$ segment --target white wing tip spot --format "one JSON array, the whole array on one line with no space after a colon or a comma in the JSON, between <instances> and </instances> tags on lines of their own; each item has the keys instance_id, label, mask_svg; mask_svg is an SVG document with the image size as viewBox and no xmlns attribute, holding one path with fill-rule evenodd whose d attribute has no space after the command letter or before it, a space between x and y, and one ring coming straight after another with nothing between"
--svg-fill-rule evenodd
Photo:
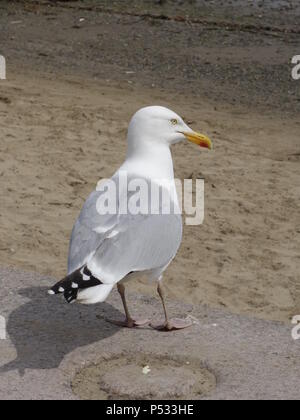
<instances>
[{"instance_id":1,"label":"white wing tip spot","mask_svg":"<svg viewBox=\"0 0 300 420\"><path fill-rule=\"evenodd\" d=\"M54 295L56 293L52 290L48 290L48 294L50 295Z\"/></svg>"},{"instance_id":2,"label":"white wing tip spot","mask_svg":"<svg viewBox=\"0 0 300 420\"><path fill-rule=\"evenodd\" d=\"M77 284L73 282L72 284L72 288L75 289L79 288L78 287L78 284Z\"/></svg>"},{"instance_id":3,"label":"white wing tip spot","mask_svg":"<svg viewBox=\"0 0 300 420\"><path fill-rule=\"evenodd\" d=\"M60 293L62 293L66 290L62 287L60 287L59 290Z\"/></svg>"},{"instance_id":4,"label":"white wing tip spot","mask_svg":"<svg viewBox=\"0 0 300 420\"><path fill-rule=\"evenodd\" d=\"M80 270L81 276L82 274L83 281L88 281L90 280L90 276L86 275L84 272L84 267Z\"/></svg>"}]
</instances>

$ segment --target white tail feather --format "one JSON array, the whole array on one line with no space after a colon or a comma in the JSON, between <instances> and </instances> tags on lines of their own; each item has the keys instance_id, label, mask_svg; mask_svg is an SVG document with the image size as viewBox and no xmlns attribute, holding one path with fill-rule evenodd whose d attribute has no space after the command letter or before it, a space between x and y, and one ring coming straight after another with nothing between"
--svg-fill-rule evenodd
<instances>
[{"instance_id":1,"label":"white tail feather","mask_svg":"<svg viewBox=\"0 0 300 420\"><path fill-rule=\"evenodd\" d=\"M82 304L94 304L105 301L110 293L114 285L112 284L100 284L102 285L95 286L87 289L81 290L78 294L77 301Z\"/></svg>"}]
</instances>

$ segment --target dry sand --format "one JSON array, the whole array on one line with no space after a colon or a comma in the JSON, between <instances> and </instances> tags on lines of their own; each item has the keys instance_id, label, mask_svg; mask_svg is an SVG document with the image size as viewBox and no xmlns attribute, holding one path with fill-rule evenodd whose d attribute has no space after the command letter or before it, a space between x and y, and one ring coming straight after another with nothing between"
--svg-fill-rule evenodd
<instances>
[{"instance_id":1,"label":"dry sand","mask_svg":"<svg viewBox=\"0 0 300 420\"><path fill-rule=\"evenodd\" d=\"M284 321L300 312L300 239L299 206L300 190L299 107L295 81L290 85L287 60L299 44L295 34L236 32L226 33L226 49L220 50L220 43L226 29L195 27L190 35L191 50L198 59L205 53L208 68L199 75L194 72L184 74L186 48L183 44L174 69L175 76L170 79L161 63L174 62L169 49L155 56L148 38L151 32L157 45L159 32L168 31L184 43L182 33L191 29L187 23L140 21L136 17L113 15L55 8L27 10L18 5L8 10L3 1L2 22L6 29L3 44L9 67L8 80L0 82L0 181L1 189L0 234L0 265L10 265L61 278L65 273L70 231L84 201L101 177L109 177L124 159L126 147L126 129L131 115L142 106L152 104L166 105L186 118L192 127L213 137L215 149L213 153L202 152L188 144L177 145L173 151L176 176L182 178L206 177L206 215L204 225L199 227L185 227L184 238L180 252L166 274L165 282L170 296L192 303L202 303L261 318ZM123 25L124 42L130 42L128 33L132 18L135 24L137 43L146 42L155 61L150 64L143 58L145 70L139 67L141 55L129 56L124 45L118 49L118 25ZM154 287L134 282L131 287L144 293L154 293ZM79 29L79 18L83 15L89 22L86 31ZM244 82L238 83L234 65L243 69ZM214 52L219 51L224 66L217 64ZM134 62L137 66L137 75L127 74ZM103 65L95 59L95 44L98 56L102 54ZM195 45L202 32L204 41L199 48ZM109 26L99 26L99 21L113 20ZM268 71L269 57L277 63ZM169 40L168 47L178 49ZM75 58L73 52L77 44L78 50ZM257 58L250 59L256 50ZM82 36L84 46L78 44Z\"/></svg>"}]
</instances>

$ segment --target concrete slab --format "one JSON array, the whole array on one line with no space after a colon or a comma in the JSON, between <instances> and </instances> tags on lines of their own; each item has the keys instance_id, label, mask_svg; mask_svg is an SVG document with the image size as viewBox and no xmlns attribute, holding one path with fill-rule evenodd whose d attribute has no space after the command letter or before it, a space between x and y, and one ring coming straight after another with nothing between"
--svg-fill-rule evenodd
<instances>
[{"instance_id":1,"label":"concrete slab","mask_svg":"<svg viewBox=\"0 0 300 420\"><path fill-rule=\"evenodd\" d=\"M0 269L0 314L7 321L7 339L0 341L0 399L65 399L123 397L127 392L127 397L164 398L226 399L300 399L300 341L292 341L291 326L254 319L204 307L194 307L176 302L168 303L173 316L191 315L199 321L191 328L180 332L162 333L148 328L129 330L113 326L105 321L105 317L120 317L121 304L116 293L112 294L107 303L86 307L75 304L67 306L61 298L47 296L46 291L55 280L32 273L25 273L12 269ZM156 318L161 316L160 302L157 298L129 294L132 312ZM126 386L122 374L141 383L141 387ZM143 373L143 368L147 364L150 370L148 374ZM170 385L170 394L166 395L163 390Z\"/></svg>"}]
</instances>

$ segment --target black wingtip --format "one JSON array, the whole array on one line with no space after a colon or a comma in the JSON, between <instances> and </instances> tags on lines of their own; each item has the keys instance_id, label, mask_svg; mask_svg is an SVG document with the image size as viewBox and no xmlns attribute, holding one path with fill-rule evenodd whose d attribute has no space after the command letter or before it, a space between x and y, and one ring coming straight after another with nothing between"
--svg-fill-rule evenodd
<instances>
[{"instance_id":1,"label":"black wingtip","mask_svg":"<svg viewBox=\"0 0 300 420\"><path fill-rule=\"evenodd\" d=\"M49 295L54 295L63 294L67 302L70 303L77 299L79 291L85 289L96 286L102 284L100 280L94 277L90 271L84 266L72 273L52 287L48 292Z\"/></svg>"}]
</instances>

